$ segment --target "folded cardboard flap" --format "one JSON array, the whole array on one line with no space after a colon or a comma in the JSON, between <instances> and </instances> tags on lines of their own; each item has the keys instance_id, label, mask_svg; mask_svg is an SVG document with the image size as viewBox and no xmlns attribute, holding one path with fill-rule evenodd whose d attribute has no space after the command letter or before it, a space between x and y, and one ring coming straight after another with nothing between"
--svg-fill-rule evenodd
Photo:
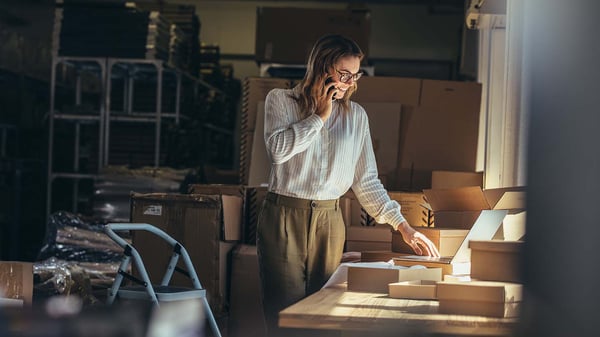
<instances>
[{"instance_id":1,"label":"folded cardboard flap","mask_svg":"<svg viewBox=\"0 0 600 337\"><path fill-rule=\"evenodd\" d=\"M481 188L477 186L472 186L468 187L443 189L425 189L423 192L427 201L433 212L446 211L477 211L491 208Z\"/></svg>"},{"instance_id":2,"label":"folded cardboard flap","mask_svg":"<svg viewBox=\"0 0 600 337\"><path fill-rule=\"evenodd\" d=\"M517 187L499 188L482 190L492 209L507 209L511 214L520 212L526 210L526 187L522 186Z\"/></svg>"},{"instance_id":3,"label":"folded cardboard flap","mask_svg":"<svg viewBox=\"0 0 600 337\"><path fill-rule=\"evenodd\" d=\"M479 216L478 211L491 209L498 210L506 210L512 214L521 212L525 210L525 187L515 187L483 190L477 186L443 189L425 189L423 192L427 201L423 206L433 211L434 217L434 223L436 227L463 228L469 228L473 220Z\"/></svg>"}]
</instances>

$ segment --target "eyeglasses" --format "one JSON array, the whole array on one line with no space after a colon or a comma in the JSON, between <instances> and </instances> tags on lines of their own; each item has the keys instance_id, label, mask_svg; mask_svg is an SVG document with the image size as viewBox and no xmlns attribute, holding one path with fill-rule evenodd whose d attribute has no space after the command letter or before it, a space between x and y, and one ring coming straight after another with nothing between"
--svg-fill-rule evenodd
<instances>
[{"instance_id":1,"label":"eyeglasses","mask_svg":"<svg viewBox=\"0 0 600 337\"><path fill-rule=\"evenodd\" d=\"M348 83L350 80L351 79L355 82L359 80L363 74L363 72L362 71L356 72L358 73L353 74L349 72L341 72L336 69L335 69L338 74L339 74L339 78L340 82Z\"/></svg>"}]
</instances>

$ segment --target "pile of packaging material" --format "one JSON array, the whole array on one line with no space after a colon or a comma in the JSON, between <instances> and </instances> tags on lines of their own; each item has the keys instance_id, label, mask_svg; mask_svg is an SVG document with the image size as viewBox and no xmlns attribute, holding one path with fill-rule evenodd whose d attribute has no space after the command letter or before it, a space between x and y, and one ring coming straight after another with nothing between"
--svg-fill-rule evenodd
<instances>
[{"instance_id":1,"label":"pile of packaging material","mask_svg":"<svg viewBox=\"0 0 600 337\"><path fill-rule=\"evenodd\" d=\"M93 304L98 301L94 296L94 291L100 289L106 289L112 285L122 257L122 249L104 233L103 228L105 223L68 212L58 212L51 215L47 223L45 239L34 267L35 282L34 289L36 296L45 297L61 294L67 295L76 294L83 299L85 304ZM123 233L126 240L130 240L127 233Z\"/></svg>"}]
</instances>

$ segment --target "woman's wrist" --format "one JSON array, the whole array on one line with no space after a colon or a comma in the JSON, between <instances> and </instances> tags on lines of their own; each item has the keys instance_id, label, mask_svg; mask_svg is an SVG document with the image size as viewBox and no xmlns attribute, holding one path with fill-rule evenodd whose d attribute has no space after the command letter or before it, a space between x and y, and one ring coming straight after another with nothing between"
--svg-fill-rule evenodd
<instances>
[{"instance_id":1,"label":"woman's wrist","mask_svg":"<svg viewBox=\"0 0 600 337\"><path fill-rule=\"evenodd\" d=\"M398 231L403 235L401 236L405 237L405 234L409 234L410 232L414 230L405 219L396 227L396 231Z\"/></svg>"}]
</instances>

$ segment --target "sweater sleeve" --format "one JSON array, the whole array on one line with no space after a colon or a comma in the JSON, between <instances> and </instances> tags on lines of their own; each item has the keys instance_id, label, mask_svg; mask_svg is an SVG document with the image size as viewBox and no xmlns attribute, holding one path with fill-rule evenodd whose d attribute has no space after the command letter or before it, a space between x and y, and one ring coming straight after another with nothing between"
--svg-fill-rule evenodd
<instances>
[{"instance_id":1,"label":"sweater sleeve","mask_svg":"<svg viewBox=\"0 0 600 337\"><path fill-rule=\"evenodd\" d=\"M378 177L378 172L369 128L368 119L366 115L361 126L362 134L360 145L360 150L355 172L352 189L356 195L358 200L367 213L373 217L379 223L386 223L396 229L405 219L401 212L401 206L394 200L390 198L385 188Z\"/></svg>"},{"instance_id":2,"label":"sweater sleeve","mask_svg":"<svg viewBox=\"0 0 600 337\"><path fill-rule=\"evenodd\" d=\"M287 161L295 155L306 150L309 146L317 137L324 124L320 117L312 113L306 118L298 120L296 111L297 104L284 89L273 89L268 94L265 101L264 136L267 151L273 163L279 164Z\"/></svg>"}]
</instances>

